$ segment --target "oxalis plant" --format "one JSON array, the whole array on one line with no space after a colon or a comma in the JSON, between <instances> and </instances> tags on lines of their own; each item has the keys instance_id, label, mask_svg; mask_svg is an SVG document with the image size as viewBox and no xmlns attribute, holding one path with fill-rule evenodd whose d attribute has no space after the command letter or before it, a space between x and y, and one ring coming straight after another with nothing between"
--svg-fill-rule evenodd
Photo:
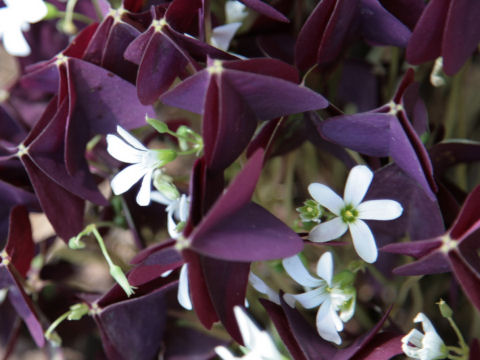
<instances>
[{"instance_id":1,"label":"oxalis plant","mask_svg":"<svg viewBox=\"0 0 480 360\"><path fill-rule=\"evenodd\" d=\"M22 359L197 360L208 359L299 360L480 359L480 97L480 1L476 0L38 0L0 0L0 358Z\"/></svg>"}]
</instances>

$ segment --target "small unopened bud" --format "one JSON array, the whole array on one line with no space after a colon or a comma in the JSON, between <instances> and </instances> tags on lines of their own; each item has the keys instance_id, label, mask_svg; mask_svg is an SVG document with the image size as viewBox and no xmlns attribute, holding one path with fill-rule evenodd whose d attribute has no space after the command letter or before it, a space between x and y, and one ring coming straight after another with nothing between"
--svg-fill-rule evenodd
<instances>
[{"instance_id":1,"label":"small unopened bud","mask_svg":"<svg viewBox=\"0 0 480 360\"><path fill-rule=\"evenodd\" d=\"M110 268L110 273L111 275L119 285L120 285L127 295L129 297L134 294L134 291L135 287L131 286L129 283L127 278L121 268L117 265L111 265Z\"/></svg>"},{"instance_id":2,"label":"small unopened bud","mask_svg":"<svg viewBox=\"0 0 480 360\"><path fill-rule=\"evenodd\" d=\"M180 197L180 194L177 188L173 183L173 181L171 177L160 172L156 172L154 175L153 185L161 194L169 200L174 200Z\"/></svg>"},{"instance_id":3,"label":"small unopened bud","mask_svg":"<svg viewBox=\"0 0 480 360\"><path fill-rule=\"evenodd\" d=\"M70 238L69 242L68 243L69 248L76 250L85 248L86 245L85 244L81 239L82 236L81 235L77 235L77 236Z\"/></svg>"},{"instance_id":4,"label":"small unopened bud","mask_svg":"<svg viewBox=\"0 0 480 360\"><path fill-rule=\"evenodd\" d=\"M80 320L84 315L88 314L89 310L89 308L87 304L83 303L77 303L79 304L75 304L70 307L70 313L67 318L69 320Z\"/></svg>"},{"instance_id":5,"label":"small unopened bud","mask_svg":"<svg viewBox=\"0 0 480 360\"><path fill-rule=\"evenodd\" d=\"M310 199L305 201L303 206L296 209L296 210L299 214L302 221L305 222L320 222L320 218L323 214L323 212L321 206L315 201Z\"/></svg>"},{"instance_id":6,"label":"small unopened bud","mask_svg":"<svg viewBox=\"0 0 480 360\"><path fill-rule=\"evenodd\" d=\"M146 122L150 125L158 132L163 134L164 133L168 132L169 129L167 125L163 122L159 120L146 116Z\"/></svg>"},{"instance_id":7,"label":"small unopened bud","mask_svg":"<svg viewBox=\"0 0 480 360\"><path fill-rule=\"evenodd\" d=\"M453 311L447 303L442 299L440 299L440 300L437 304L439 307L440 312L443 317L449 319L447 318L452 318L453 315Z\"/></svg>"}]
</instances>

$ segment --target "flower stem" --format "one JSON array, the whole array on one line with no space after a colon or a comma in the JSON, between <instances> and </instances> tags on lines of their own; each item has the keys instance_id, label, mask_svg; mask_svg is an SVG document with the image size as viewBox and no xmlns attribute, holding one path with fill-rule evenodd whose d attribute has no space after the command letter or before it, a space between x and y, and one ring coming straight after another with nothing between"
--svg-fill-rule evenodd
<instances>
[{"instance_id":1,"label":"flower stem","mask_svg":"<svg viewBox=\"0 0 480 360\"><path fill-rule=\"evenodd\" d=\"M50 341L54 341L57 342L61 341L60 337L56 336L53 335L54 330L69 316L71 311L69 310L63 314L59 317L52 323L44 334L45 338Z\"/></svg>"}]
</instances>

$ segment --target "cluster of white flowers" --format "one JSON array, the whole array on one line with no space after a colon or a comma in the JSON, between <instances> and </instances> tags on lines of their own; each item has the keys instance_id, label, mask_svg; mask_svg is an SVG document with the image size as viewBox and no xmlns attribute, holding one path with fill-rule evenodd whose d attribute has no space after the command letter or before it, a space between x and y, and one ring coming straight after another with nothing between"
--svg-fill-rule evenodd
<instances>
[{"instance_id":1,"label":"cluster of white flowers","mask_svg":"<svg viewBox=\"0 0 480 360\"><path fill-rule=\"evenodd\" d=\"M321 337L337 344L341 344L341 338L338 332L343 330L343 323L349 321L354 314L356 295L355 289L350 285L341 284L333 279L334 270L333 259L331 252L326 252L320 258L317 264L316 271L317 277L312 276L304 266L298 256L294 256L283 260L283 265L286 271L295 281L309 290L301 294L285 294L284 299L289 305L293 307L295 302L299 302L304 308L310 309L319 307L316 318L316 324L317 330Z\"/></svg>"},{"instance_id":2,"label":"cluster of white flowers","mask_svg":"<svg viewBox=\"0 0 480 360\"><path fill-rule=\"evenodd\" d=\"M127 191L143 177L142 183L136 199L137 203L141 206L148 206L152 200L166 206L167 218L167 227L169 235L173 240L179 237L182 229L188 218L189 212L190 200L188 196L184 194L180 195L177 190L164 193L157 191L151 191L152 178L156 171L161 171L162 165L166 162L171 161L174 157L173 153L168 150L151 150L145 147L142 143L121 127L117 125L117 131L120 136L110 134L106 136L107 146L107 150L110 155L119 161L131 164L117 174L111 181L111 187L114 194L118 195ZM180 271L178 291L178 301L185 309L192 310L192 305L189 294L188 275L188 269L187 264L184 264ZM163 275L168 276L171 270Z\"/></svg>"},{"instance_id":3,"label":"cluster of white flowers","mask_svg":"<svg viewBox=\"0 0 480 360\"><path fill-rule=\"evenodd\" d=\"M4 0L6 7L0 8L0 38L2 39L5 50L12 55L17 56L27 56L30 54L31 50L23 35L22 31L28 31L31 23L35 23L43 19L47 14L48 10L46 5L43 0Z\"/></svg>"}]
</instances>

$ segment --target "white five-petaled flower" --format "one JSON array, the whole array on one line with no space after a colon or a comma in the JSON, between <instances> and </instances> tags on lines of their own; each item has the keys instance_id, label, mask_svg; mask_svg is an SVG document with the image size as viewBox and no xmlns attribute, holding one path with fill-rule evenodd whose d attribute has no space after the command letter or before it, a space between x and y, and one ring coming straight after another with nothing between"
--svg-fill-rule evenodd
<instances>
[{"instance_id":1,"label":"white five-petaled flower","mask_svg":"<svg viewBox=\"0 0 480 360\"><path fill-rule=\"evenodd\" d=\"M47 14L48 10L43 0L4 0L6 7L0 8L0 36L3 40L3 44L7 52L15 56L28 56L31 51L29 46L22 33L22 31L28 31L30 23L35 23L43 19Z\"/></svg>"},{"instance_id":2,"label":"white five-petaled flower","mask_svg":"<svg viewBox=\"0 0 480 360\"><path fill-rule=\"evenodd\" d=\"M317 277L312 276L303 265L299 257L295 256L283 259L282 263L287 273L299 284L311 290L301 294L285 294L284 299L292 308L297 300L305 309L311 309L320 306L316 317L316 325L319 335L326 340L337 344L341 344L341 338L338 332L343 330L343 322L347 322L354 315L356 295L354 287L349 285L343 287L338 283L333 280L333 258L331 252L326 252L319 259L316 270Z\"/></svg>"},{"instance_id":3,"label":"white five-petaled flower","mask_svg":"<svg viewBox=\"0 0 480 360\"><path fill-rule=\"evenodd\" d=\"M120 126L117 126L117 131L120 136L108 134L106 138L107 144L107 150L110 155L120 161L131 164L117 174L111 181L111 187L114 194L118 195L127 191L143 177L141 186L136 198L137 203L141 206L145 206L149 205L151 197L151 186L153 173L167 162L171 160L174 152L171 150L151 150L147 148L139 141L124 129Z\"/></svg>"},{"instance_id":4,"label":"white five-petaled flower","mask_svg":"<svg viewBox=\"0 0 480 360\"><path fill-rule=\"evenodd\" d=\"M316 242L325 242L341 237L348 229L350 231L354 247L359 256L366 262L371 263L376 261L378 253L374 237L369 227L363 220L392 220L397 218L402 214L403 210L401 204L393 200L376 200L362 201L367 192L373 178L373 173L367 166L359 165L352 168L349 174L345 187L343 199L327 186L319 183L310 184L308 189L313 199L337 216L333 219L315 226L310 233L309 240Z\"/></svg>"},{"instance_id":5,"label":"white five-petaled flower","mask_svg":"<svg viewBox=\"0 0 480 360\"><path fill-rule=\"evenodd\" d=\"M416 329L412 329L406 336L402 338L402 349L405 354L411 358L422 360L428 360L443 359L448 356L448 351L443 341L437 333L431 322L426 315L422 313L418 313L414 320L415 324L421 322L424 333L423 333Z\"/></svg>"},{"instance_id":6,"label":"white five-petaled flower","mask_svg":"<svg viewBox=\"0 0 480 360\"><path fill-rule=\"evenodd\" d=\"M226 347L220 346L216 347L215 350L217 354L221 359L226 360L242 359L247 360L281 360L285 358L280 354L268 333L259 329L253 322L242 308L235 305L234 310L235 316L239 327L246 350L246 354L241 357L235 357Z\"/></svg>"}]
</instances>

